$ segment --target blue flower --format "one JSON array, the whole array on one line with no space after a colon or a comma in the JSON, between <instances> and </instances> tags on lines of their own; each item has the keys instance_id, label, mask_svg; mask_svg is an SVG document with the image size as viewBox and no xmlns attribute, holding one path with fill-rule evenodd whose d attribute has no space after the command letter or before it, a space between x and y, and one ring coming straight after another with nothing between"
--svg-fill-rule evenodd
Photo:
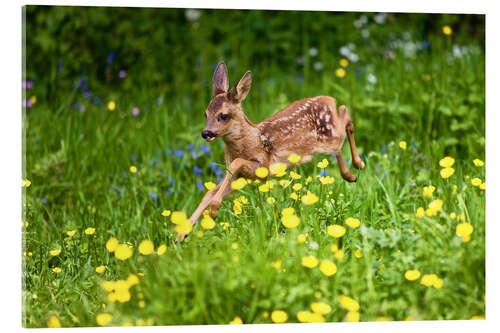
<instances>
[{"instance_id":1,"label":"blue flower","mask_svg":"<svg viewBox=\"0 0 500 333\"><path fill-rule=\"evenodd\" d=\"M115 57L116 53L114 50L112 51L108 54L107 60L107 64L110 65L111 65Z\"/></svg>"},{"instance_id":2,"label":"blue flower","mask_svg":"<svg viewBox=\"0 0 500 333\"><path fill-rule=\"evenodd\" d=\"M364 160L365 158L365 154L363 153L362 152L359 156L361 160Z\"/></svg>"},{"instance_id":3,"label":"blue flower","mask_svg":"<svg viewBox=\"0 0 500 333\"><path fill-rule=\"evenodd\" d=\"M169 177L169 181L170 185L173 185L174 184L174 180L173 177Z\"/></svg>"},{"instance_id":4,"label":"blue flower","mask_svg":"<svg viewBox=\"0 0 500 333\"><path fill-rule=\"evenodd\" d=\"M144 232L146 232L146 228L144 227L143 226L141 230Z\"/></svg>"},{"instance_id":5,"label":"blue flower","mask_svg":"<svg viewBox=\"0 0 500 333\"><path fill-rule=\"evenodd\" d=\"M175 150L174 153L177 157L181 157L181 159L184 155L184 151L182 150Z\"/></svg>"},{"instance_id":6,"label":"blue flower","mask_svg":"<svg viewBox=\"0 0 500 333\"><path fill-rule=\"evenodd\" d=\"M188 149L191 153L195 151L196 148L193 144L189 144L187 145Z\"/></svg>"},{"instance_id":7,"label":"blue flower","mask_svg":"<svg viewBox=\"0 0 500 333\"><path fill-rule=\"evenodd\" d=\"M327 176L328 175L328 171L325 169L321 169L320 174L322 176Z\"/></svg>"},{"instance_id":8,"label":"blue flower","mask_svg":"<svg viewBox=\"0 0 500 333\"><path fill-rule=\"evenodd\" d=\"M203 153L210 153L210 151L211 151L209 146L205 145L201 145L201 147L200 148Z\"/></svg>"},{"instance_id":9,"label":"blue flower","mask_svg":"<svg viewBox=\"0 0 500 333\"><path fill-rule=\"evenodd\" d=\"M42 198L41 200L42 204L45 204L47 202L46 198Z\"/></svg>"},{"instance_id":10,"label":"blue flower","mask_svg":"<svg viewBox=\"0 0 500 333\"><path fill-rule=\"evenodd\" d=\"M211 170L215 171L218 167L218 164L215 162L211 162L209 166Z\"/></svg>"},{"instance_id":11,"label":"blue flower","mask_svg":"<svg viewBox=\"0 0 500 333\"><path fill-rule=\"evenodd\" d=\"M194 166L193 171L196 175L201 176L203 174L203 170L199 167L198 166Z\"/></svg>"},{"instance_id":12,"label":"blue flower","mask_svg":"<svg viewBox=\"0 0 500 333\"><path fill-rule=\"evenodd\" d=\"M204 191L205 188L204 187L203 183L200 181L198 181L197 184L197 186L200 191Z\"/></svg>"},{"instance_id":13,"label":"blue flower","mask_svg":"<svg viewBox=\"0 0 500 333\"><path fill-rule=\"evenodd\" d=\"M131 156L130 154L130 161L136 161L136 157L133 153Z\"/></svg>"},{"instance_id":14,"label":"blue flower","mask_svg":"<svg viewBox=\"0 0 500 333\"><path fill-rule=\"evenodd\" d=\"M169 196L174 192L173 188L171 188L165 192L165 195Z\"/></svg>"},{"instance_id":15,"label":"blue flower","mask_svg":"<svg viewBox=\"0 0 500 333\"><path fill-rule=\"evenodd\" d=\"M101 99L98 97L94 97L93 99L93 103L97 105L101 105L102 103Z\"/></svg>"},{"instance_id":16,"label":"blue flower","mask_svg":"<svg viewBox=\"0 0 500 333\"><path fill-rule=\"evenodd\" d=\"M215 169L215 174L218 176L222 175L224 173L222 169L217 169L216 171Z\"/></svg>"},{"instance_id":17,"label":"blue flower","mask_svg":"<svg viewBox=\"0 0 500 333\"><path fill-rule=\"evenodd\" d=\"M382 145L381 148L381 152L384 153L387 151L387 146L386 145Z\"/></svg>"},{"instance_id":18,"label":"blue flower","mask_svg":"<svg viewBox=\"0 0 500 333\"><path fill-rule=\"evenodd\" d=\"M151 192L148 193L148 194L151 199L156 200L157 199L157 195Z\"/></svg>"},{"instance_id":19,"label":"blue flower","mask_svg":"<svg viewBox=\"0 0 500 333\"><path fill-rule=\"evenodd\" d=\"M430 43L428 42L429 41L424 39L422 43L423 48L428 48L430 47Z\"/></svg>"},{"instance_id":20,"label":"blue flower","mask_svg":"<svg viewBox=\"0 0 500 333\"><path fill-rule=\"evenodd\" d=\"M299 74L299 75L296 76L296 80L298 83L302 83L304 81L304 77L303 76Z\"/></svg>"},{"instance_id":21,"label":"blue flower","mask_svg":"<svg viewBox=\"0 0 500 333\"><path fill-rule=\"evenodd\" d=\"M358 68L355 70L355 77L357 78L361 77L362 73L362 69Z\"/></svg>"},{"instance_id":22,"label":"blue flower","mask_svg":"<svg viewBox=\"0 0 500 333\"><path fill-rule=\"evenodd\" d=\"M404 174L404 177L406 177L408 176L407 172L404 172L403 176Z\"/></svg>"}]
</instances>

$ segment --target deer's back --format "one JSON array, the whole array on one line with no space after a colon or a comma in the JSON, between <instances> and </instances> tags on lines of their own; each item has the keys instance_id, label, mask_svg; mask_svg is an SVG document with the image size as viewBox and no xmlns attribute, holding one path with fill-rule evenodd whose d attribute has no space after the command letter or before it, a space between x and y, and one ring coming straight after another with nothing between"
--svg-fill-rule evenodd
<instances>
[{"instance_id":1,"label":"deer's back","mask_svg":"<svg viewBox=\"0 0 500 333\"><path fill-rule=\"evenodd\" d=\"M327 96L317 96L296 101L273 115L257 124L261 134L261 140L266 151L271 155L270 163L285 162L287 157L293 152L302 156L302 162L308 162L314 153L322 152L327 153L334 153L340 149L344 140L345 134L345 122L343 118L338 115L336 108L336 102L334 98Z\"/></svg>"}]
</instances>

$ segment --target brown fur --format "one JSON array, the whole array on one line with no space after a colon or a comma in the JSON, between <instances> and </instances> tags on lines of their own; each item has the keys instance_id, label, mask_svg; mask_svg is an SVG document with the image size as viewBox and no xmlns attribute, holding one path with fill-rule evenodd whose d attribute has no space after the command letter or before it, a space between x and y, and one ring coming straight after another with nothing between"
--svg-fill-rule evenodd
<instances>
[{"instance_id":1,"label":"brown fur","mask_svg":"<svg viewBox=\"0 0 500 333\"><path fill-rule=\"evenodd\" d=\"M214 96L206 111L207 120L205 129L222 138L225 144L225 161L228 172L222 181L213 189L207 192L200 204L190 218L191 223L195 223L206 208L210 206L210 216L215 217L223 197L231 192L230 182L237 177L256 178L255 171L259 166L268 168L275 163L289 163L288 158L293 152L301 156L300 164L310 161L315 153L327 153L336 155L342 177L349 181L356 181L356 177L347 167L341 153L341 149L347 134L349 140L354 168L363 169L364 165L357 152L353 135L354 127L346 107L342 104L337 112L336 100L329 96L317 96L296 101L268 118L253 124L244 113L241 104L250 90L251 82L251 71L245 74L235 87L229 90L226 65L221 61L214 74L213 83ZM221 114L227 115L227 121L220 120ZM186 235L180 235L179 240L183 239Z\"/></svg>"}]
</instances>

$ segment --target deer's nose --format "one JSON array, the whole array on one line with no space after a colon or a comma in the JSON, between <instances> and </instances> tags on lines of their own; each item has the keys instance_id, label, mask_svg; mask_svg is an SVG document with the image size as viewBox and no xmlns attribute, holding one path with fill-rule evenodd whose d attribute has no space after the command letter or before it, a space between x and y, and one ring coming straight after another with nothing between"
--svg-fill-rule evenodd
<instances>
[{"instance_id":1,"label":"deer's nose","mask_svg":"<svg viewBox=\"0 0 500 333\"><path fill-rule=\"evenodd\" d=\"M217 135L213 132L208 130L203 130L201 135L203 139L209 139L214 137Z\"/></svg>"}]
</instances>

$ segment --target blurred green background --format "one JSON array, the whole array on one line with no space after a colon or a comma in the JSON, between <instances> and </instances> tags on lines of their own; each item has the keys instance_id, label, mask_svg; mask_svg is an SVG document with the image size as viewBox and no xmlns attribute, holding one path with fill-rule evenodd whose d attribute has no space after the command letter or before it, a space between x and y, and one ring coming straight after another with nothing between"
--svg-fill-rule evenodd
<instances>
[{"instance_id":1,"label":"blurred green background","mask_svg":"<svg viewBox=\"0 0 500 333\"><path fill-rule=\"evenodd\" d=\"M258 121L296 99L322 94L332 95L342 104L346 104L354 115L358 136L366 149L373 149L380 139L390 140L404 131L410 133L425 145L435 141L446 146L449 152L461 154L484 152L484 15L390 14L293 11L213 10L141 8L69 7L27 6L26 11L26 79L33 80L36 94L48 107L44 112L54 112L56 106L69 103L77 109L83 104L103 105L118 92L135 99L122 101L122 105L131 102L149 107L161 103L163 112L186 111L179 121L197 133L204 123L203 111L210 99L213 68L221 60L226 60L232 86L248 68L254 73L253 87L247 112L252 121ZM347 77L342 80L334 76L340 57L351 59ZM452 36L444 36L441 30L445 24L453 28ZM126 70L126 79L120 78L119 70ZM430 82L422 82L423 75L429 75ZM173 133L167 139L176 139L177 133ZM443 47L453 52L442 52Z\"/></svg>"}]
</instances>

